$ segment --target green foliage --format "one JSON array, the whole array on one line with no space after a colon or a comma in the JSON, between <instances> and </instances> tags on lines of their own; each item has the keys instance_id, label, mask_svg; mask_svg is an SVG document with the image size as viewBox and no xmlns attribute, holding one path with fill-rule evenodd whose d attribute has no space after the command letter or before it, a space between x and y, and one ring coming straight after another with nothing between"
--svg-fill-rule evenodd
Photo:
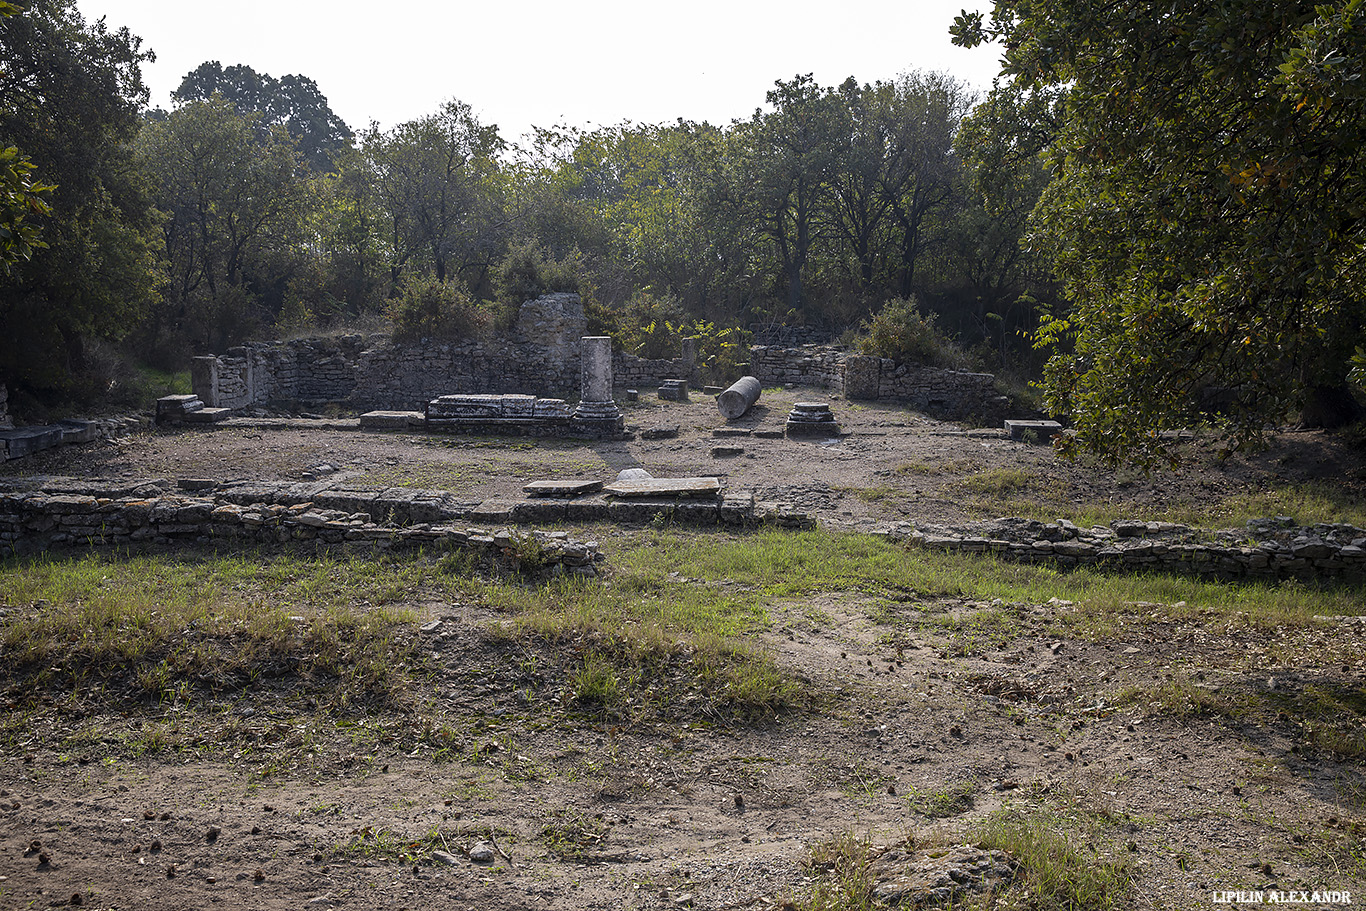
<instances>
[{"instance_id":1,"label":"green foliage","mask_svg":"<svg viewBox=\"0 0 1366 911\"><path fill-rule=\"evenodd\" d=\"M32 223L20 222L16 240L28 259L5 257L10 266L0 277L0 370L13 386L53 397L68 394L84 381L86 342L93 338L119 338L142 316L155 291L155 269L150 205L127 148L138 127L138 111L147 98L139 67L150 56L126 29L112 31L101 21L87 24L71 0L37 0L21 13L0 18L0 148L21 150L12 157L5 152L5 166L15 168L0 219L13 218L15 202L34 214L32 194L38 186L49 187L41 202L50 207L39 248L23 239ZM17 182L21 197L12 196Z\"/></svg>"},{"instance_id":2,"label":"green foliage","mask_svg":"<svg viewBox=\"0 0 1366 911\"><path fill-rule=\"evenodd\" d=\"M1004 810L992 814L980 827L978 836L981 847L1005 851L1019 864L1019 882L1028 893L1028 908L1034 911L1102 911L1106 909L1131 907L1132 872L1126 862L1101 855L1093 847L1095 834L1104 828L1104 820L1073 805L1064 812Z\"/></svg>"},{"instance_id":3,"label":"green foliage","mask_svg":"<svg viewBox=\"0 0 1366 911\"><path fill-rule=\"evenodd\" d=\"M917 300L913 297L892 299L869 321L864 323L856 345L861 353L890 359L907 364L939 367L962 368L968 365L968 357L937 324L935 314L922 314Z\"/></svg>"},{"instance_id":4,"label":"green foliage","mask_svg":"<svg viewBox=\"0 0 1366 911\"><path fill-rule=\"evenodd\" d=\"M1236 446L1259 442L1267 426L1300 408L1305 421L1331 426L1351 419L1361 408L1343 393L1349 358L1366 325L1366 221L1366 171L1359 150L1366 141L1366 98L1358 79L1366 54L1366 30L1355 2L1315 6L1274 1L1174 8L1140 0L1101 7L1066 0L1032 3L998 0L989 26L979 14L964 14L954 26L955 40L968 45L999 36L1007 46L1003 73L1021 87L1062 91L1067 114L1051 147L1052 180L1039 205L1031 247L1051 257L1074 305L1065 325L1050 327L1042 338L1071 344L1054 350L1045 385L1049 407L1072 418L1077 432L1067 447L1093 450L1111 459L1166 460L1173 455L1156 432L1207 416L1213 390Z\"/></svg>"},{"instance_id":5,"label":"green foliage","mask_svg":"<svg viewBox=\"0 0 1366 911\"><path fill-rule=\"evenodd\" d=\"M404 281L398 295L390 303L388 315L393 325L395 339L413 341L424 339L458 339L478 334L487 329L490 323L490 314L474 303L463 289L453 283L443 283L431 278L411 277Z\"/></svg>"},{"instance_id":6,"label":"green foliage","mask_svg":"<svg viewBox=\"0 0 1366 911\"><path fill-rule=\"evenodd\" d=\"M300 75L288 75L278 80L267 74L258 74L248 65L223 66L217 61L209 61L187 74L173 96L178 104L212 101L216 96L229 103L241 115L254 115L259 137L264 141L273 126L283 127L295 141L303 158L315 169L321 172L334 170L339 156L350 146L353 135L345 123L332 110L314 80Z\"/></svg>"},{"instance_id":7,"label":"green foliage","mask_svg":"<svg viewBox=\"0 0 1366 911\"><path fill-rule=\"evenodd\" d=\"M872 852L869 842L850 833L845 833L811 848L807 866L821 878L800 904L791 905L803 911L873 911L883 905L875 897L876 879L872 870Z\"/></svg>"},{"instance_id":8,"label":"green foliage","mask_svg":"<svg viewBox=\"0 0 1366 911\"><path fill-rule=\"evenodd\" d=\"M496 300L513 307L552 292L578 292L580 288L580 273L583 267L581 255L576 250L557 261L546 248L538 245L534 240L528 239L514 245L495 268L493 278Z\"/></svg>"},{"instance_id":9,"label":"green foliage","mask_svg":"<svg viewBox=\"0 0 1366 911\"><path fill-rule=\"evenodd\" d=\"M158 177L154 198L160 212L166 276L163 299L144 328L146 349L155 350L167 339L182 339L200 350L216 351L242 340L274 310L282 309L290 272L295 270L304 242L304 212L309 201L308 184L298 177L299 161L296 145L281 128L261 130L258 114L242 114L221 97L184 104L163 120L146 124L136 144L140 165ZM278 287L279 291L264 301L261 291Z\"/></svg>"},{"instance_id":10,"label":"green foliage","mask_svg":"<svg viewBox=\"0 0 1366 911\"><path fill-rule=\"evenodd\" d=\"M468 271L481 276L488 268L496 242L496 231L505 221L499 157L505 146L495 127L481 124L469 105L453 99L444 103L436 113L398 125L386 133L374 126L362 136L361 149L385 223L384 234L388 237L391 275L395 285L406 270L434 275L439 283ZM471 280L470 285L478 293L477 283Z\"/></svg>"},{"instance_id":11,"label":"green foliage","mask_svg":"<svg viewBox=\"0 0 1366 911\"><path fill-rule=\"evenodd\" d=\"M680 357L684 339L691 339L696 346L698 370L704 379L728 383L741 377L741 364L748 362L751 333L735 326L722 328L709 321L688 316L677 299L671 296L656 297L647 290L634 295L610 331L615 341L624 350L642 358L663 359Z\"/></svg>"},{"instance_id":12,"label":"green foliage","mask_svg":"<svg viewBox=\"0 0 1366 911\"><path fill-rule=\"evenodd\" d=\"M33 181L31 173L34 169L33 163L13 146L0 149L0 271L7 275L12 263L30 258L34 250L46 247L39 237L39 227L30 219L51 214L51 208L41 197L56 188Z\"/></svg>"},{"instance_id":13,"label":"green foliage","mask_svg":"<svg viewBox=\"0 0 1366 911\"><path fill-rule=\"evenodd\" d=\"M609 707L622 699L623 695L618 675L612 662L596 652L589 652L584 655L581 666L570 675L570 687L574 697L579 703L604 708Z\"/></svg>"}]
</instances>

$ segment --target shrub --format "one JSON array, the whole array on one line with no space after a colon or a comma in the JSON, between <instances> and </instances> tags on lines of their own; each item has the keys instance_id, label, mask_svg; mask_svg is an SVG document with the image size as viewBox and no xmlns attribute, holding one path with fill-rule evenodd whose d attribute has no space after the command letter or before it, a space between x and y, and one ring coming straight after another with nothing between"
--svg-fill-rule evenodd
<instances>
[{"instance_id":1,"label":"shrub","mask_svg":"<svg viewBox=\"0 0 1366 911\"><path fill-rule=\"evenodd\" d=\"M442 283L430 278L412 277L404 282L397 297L390 302L388 315L393 325L395 340L410 341L426 338L456 338L477 334L487 329L490 323L489 314L473 302L463 288L453 283Z\"/></svg>"},{"instance_id":2,"label":"shrub","mask_svg":"<svg viewBox=\"0 0 1366 911\"><path fill-rule=\"evenodd\" d=\"M494 269L493 282L496 300L514 307L548 293L561 292L576 292L580 291L581 254L575 251L556 261L546 249L537 245L534 240L526 240L513 246Z\"/></svg>"},{"instance_id":3,"label":"shrub","mask_svg":"<svg viewBox=\"0 0 1366 911\"><path fill-rule=\"evenodd\" d=\"M742 365L748 361L751 333L738 327L718 327L714 322L689 317L673 295L657 298L645 290L633 296L611 333L615 341L623 350L643 358L658 359L680 357L684 339L693 339L696 344L698 371L704 381L731 383L742 374Z\"/></svg>"},{"instance_id":4,"label":"shrub","mask_svg":"<svg viewBox=\"0 0 1366 911\"><path fill-rule=\"evenodd\" d=\"M857 344L859 352L907 363L960 369L968 366L969 358L949 335L937 326L934 314L921 314L917 299L912 297L889 300L871 320L863 322Z\"/></svg>"}]
</instances>

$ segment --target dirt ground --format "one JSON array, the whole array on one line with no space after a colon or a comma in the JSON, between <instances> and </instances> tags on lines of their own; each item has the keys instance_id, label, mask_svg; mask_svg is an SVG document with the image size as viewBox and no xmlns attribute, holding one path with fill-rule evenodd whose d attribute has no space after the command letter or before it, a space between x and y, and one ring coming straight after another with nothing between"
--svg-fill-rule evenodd
<instances>
[{"instance_id":1,"label":"dirt ground","mask_svg":"<svg viewBox=\"0 0 1366 911\"><path fill-rule=\"evenodd\" d=\"M643 467L658 477L717 475L729 490L754 490L759 498L782 501L817 514L827 527L869 528L890 521L952 523L1012 514L1010 508L1026 508L1047 519L1099 509L1133 519L1174 509L1197 512L1218 527L1218 502L1285 484L1327 483L1346 498L1366 499L1366 467L1360 454L1331 436L1316 432L1286 432L1263 452L1220 459L1218 440L1201 438L1182 446L1185 461L1179 471L1141 472L1057 459L1048 446L1011 441L1002 430L946 424L902 408L832 400L831 404L843 436L789 440L778 435L794 402L814 399L812 390L771 390L741 420L725 422L710 397L694 393L690 403L666 402L647 394L642 402L625 406L628 427L641 431L633 441L594 443L523 438L441 437L331 429L346 422L319 420L264 421L215 429L189 428L136 435L123 441L52 450L0 466L0 476L66 476L133 479L326 480L337 486L398 486L450 490L475 499L521 497L521 487L530 480L580 478L611 480L621 469ZM658 430L677 430L677 437L643 438Z\"/></svg>"},{"instance_id":2,"label":"dirt ground","mask_svg":"<svg viewBox=\"0 0 1366 911\"><path fill-rule=\"evenodd\" d=\"M283 908L400 909L778 908L805 895L822 872L807 863L812 848L847 833L925 860L966 839L972 822L1003 806L1046 808L1133 872L1132 908L1211 908L1222 889L1346 890L1366 902L1366 778L1359 763L1310 746L1312 731L1290 716L1269 724L1166 710L1120 698L1124 691L1168 681L1202 692L1263 693L1318 687L1359 693L1366 666L1366 625L1351 617L1288 630L1170 618L1160 605L1138 610L1102 639L1058 637L1058 621L1077 607L1065 601L1014 605L908 598L898 610L950 619L992 609L1012 618L1010 632L965 646L951 626L902 625L852 591L775 605L764 647L827 698L765 723L592 724L566 718L557 707L553 656L527 654L486 632L500 618L483 604L423 603L420 647L436 669L430 695L444 711L483 719L445 752L414 740L401 717L376 721L398 733L310 732L317 745L303 749L262 701L212 721L249 734L256 748L235 757L187 748L141 757L60 746L94 722L108 732L178 724L172 713L89 718L55 706L34 716L32 735L0 745L0 908L89 907L115 909ZM0 468L0 475L125 478L332 479L339 484L434 487L504 498L538 478L609 478L622 468L643 466L657 476L721 475L728 485L816 512L825 527L871 529L894 520L946 523L993 516L1001 500L1076 511L1105 504L1141 514L1210 503L1284 482L1327 481L1358 492L1366 480L1359 456L1317 433L1284 434L1267 453L1220 462L1199 442L1181 473L1150 476L1058 462L1046 447L1011 442L1000 433L939 423L905 410L831 402L847 436L803 442L754 435L713 437L724 425L708 397L684 404L645 402L627 412L631 426L680 429L675 438L608 443L469 438L432 439L300 425L169 431L47 453ZM735 429L779 430L790 405L811 392L772 393Z\"/></svg>"}]
</instances>

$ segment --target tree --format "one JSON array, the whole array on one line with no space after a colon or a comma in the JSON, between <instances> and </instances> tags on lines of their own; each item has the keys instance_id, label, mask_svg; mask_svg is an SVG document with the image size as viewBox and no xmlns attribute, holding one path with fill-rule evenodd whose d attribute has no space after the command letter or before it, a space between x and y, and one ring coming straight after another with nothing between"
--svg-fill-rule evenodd
<instances>
[{"instance_id":1,"label":"tree","mask_svg":"<svg viewBox=\"0 0 1366 911\"><path fill-rule=\"evenodd\" d=\"M742 133L748 154L746 165L755 217L777 252L787 290L787 307L801 313L809 303L804 289L809 260L825 222L822 217L831 178L839 164L845 141L845 119L839 97L831 90L817 85L809 73L785 82L779 80L766 96L772 112L757 111Z\"/></svg>"},{"instance_id":2,"label":"tree","mask_svg":"<svg viewBox=\"0 0 1366 911\"><path fill-rule=\"evenodd\" d=\"M165 121L148 123L138 141L138 153L145 169L159 178L154 199L163 216L161 223L168 274L165 305L149 335L154 340L160 332L186 333L192 345L202 350L217 350L243 337L253 326L257 301L267 286L283 284L288 277L279 275L300 239L301 210L305 196L305 181L297 177L299 160L294 142L279 126L263 135L256 130L257 114L242 115L222 97L181 105Z\"/></svg>"},{"instance_id":3,"label":"tree","mask_svg":"<svg viewBox=\"0 0 1366 911\"><path fill-rule=\"evenodd\" d=\"M503 143L494 126L482 126L469 106L454 99L445 103L438 113L399 125L385 134L373 127L363 136L362 151L372 172L381 204L386 210L392 247L391 278L395 290L405 268L416 259L426 264L441 284L463 269L475 270L482 279L499 251L497 229L504 223L498 178Z\"/></svg>"},{"instance_id":4,"label":"tree","mask_svg":"<svg viewBox=\"0 0 1366 911\"><path fill-rule=\"evenodd\" d=\"M55 188L34 182L32 177L33 163L14 146L0 148L0 272L8 273L11 263L29 258L34 250L44 245L40 239L38 226L30 219L51 214L51 209L41 196ZM0 0L0 19L19 14L20 9L12 4Z\"/></svg>"},{"instance_id":5,"label":"tree","mask_svg":"<svg viewBox=\"0 0 1366 911\"><path fill-rule=\"evenodd\" d=\"M326 98L312 79L299 75L286 75L278 80L267 74L259 74L247 65L233 65L225 68L217 61L208 61L186 75L173 97L179 104L210 101L216 94L226 100L241 114L256 114L257 134L263 139L272 126L281 126L297 142L300 154L317 171L328 172L336 167L340 153L350 147L354 135L345 122L331 110Z\"/></svg>"},{"instance_id":6,"label":"tree","mask_svg":"<svg viewBox=\"0 0 1366 911\"><path fill-rule=\"evenodd\" d=\"M1072 302L1072 312L1045 327L1044 341L1073 337L1073 349L1058 348L1048 367L1045 390L1052 409L1070 415L1078 432L1071 444L1115 459L1168 457L1160 430L1207 415L1216 392L1236 446L1261 440L1267 425L1299 406L1321 423L1339 423L1360 411L1345 389L1350 353L1362 341L1366 295L1366 94L1359 75L1366 60L1366 25L1357 0L1318 5L1269 0L1187 5L1126 0L1099 6L1074 0L997 0L989 25L979 13L961 15L954 25L955 42L969 46L991 37L1005 41L1004 73L1022 88L1056 86L1065 93L1066 116L1049 158L1055 175L1038 208L1033 246L1050 256Z\"/></svg>"},{"instance_id":7,"label":"tree","mask_svg":"<svg viewBox=\"0 0 1366 911\"><path fill-rule=\"evenodd\" d=\"M0 148L0 272L7 274L12 264L18 261L27 261L35 250L46 246L39 237L39 229L31 218L51 215L51 208L42 197L56 188L34 182L32 175L35 165L15 147Z\"/></svg>"},{"instance_id":8,"label":"tree","mask_svg":"<svg viewBox=\"0 0 1366 911\"><path fill-rule=\"evenodd\" d=\"M111 31L102 20L88 25L70 0L36 0L23 14L0 19L0 149L21 148L33 164L20 175L54 187L47 198L52 213L44 225L41 247L0 277L0 370L17 384L39 392L73 392L86 369L85 344L91 338L118 338L134 325L155 295L156 276L150 204L128 149L148 94L141 80L141 64L152 57L126 28Z\"/></svg>"},{"instance_id":9,"label":"tree","mask_svg":"<svg viewBox=\"0 0 1366 911\"><path fill-rule=\"evenodd\" d=\"M984 341L990 342L993 334L999 358L1005 363L1023 329L1032 328L1032 310L1041 295L1047 305L1055 295L1046 263L1023 243L1029 219L1050 176L1042 156L1058 129L1060 114L1057 91L1023 91L1012 85L996 85L963 122L954 142L965 185L946 240L958 274L976 305L972 314Z\"/></svg>"}]
</instances>

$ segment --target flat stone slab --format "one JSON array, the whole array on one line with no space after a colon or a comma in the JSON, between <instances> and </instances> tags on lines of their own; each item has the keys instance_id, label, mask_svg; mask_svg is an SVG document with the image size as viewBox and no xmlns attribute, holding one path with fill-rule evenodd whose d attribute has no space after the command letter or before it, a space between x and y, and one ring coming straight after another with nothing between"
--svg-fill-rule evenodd
<instances>
[{"instance_id":1,"label":"flat stone slab","mask_svg":"<svg viewBox=\"0 0 1366 911\"><path fill-rule=\"evenodd\" d=\"M716 494L720 489L720 480L716 477L690 477L688 478L656 478L629 480L619 480L603 487L603 492L616 497L644 497L709 495Z\"/></svg>"},{"instance_id":2,"label":"flat stone slab","mask_svg":"<svg viewBox=\"0 0 1366 911\"><path fill-rule=\"evenodd\" d=\"M523 487L523 491L532 497L574 497L599 491L603 488L603 482L599 480L539 480L530 482Z\"/></svg>"},{"instance_id":3,"label":"flat stone slab","mask_svg":"<svg viewBox=\"0 0 1366 911\"><path fill-rule=\"evenodd\" d=\"M187 423L217 423L228 419L232 414L232 410L228 408L217 408L202 407L193 411L188 411L181 416L183 421Z\"/></svg>"},{"instance_id":4,"label":"flat stone slab","mask_svg":"<svg viewBox=\"0 0 1366 911\"><path fill-rule=\"evenodd\" d=\"M4 431L0 431L0 450L6 459L15 459L62 444L64 431L61 426L48 425L48 426L29 427Z\"/></svg>"},{"instance_id":5,"label":"flat stone slab","mask_svg":"<svg viewBox=\"0 0 1366 911\"><path fill-rule=\"evenodd\" d=\"M422 426L425 417L421 412L413 411L387 411L381 410L368 412L359 416L360 429L407 430Z\"/></svg>"},{"instance_id":6,"label":"flat stone slab","mask_svg":"<svg viewBox=\"0 0 1366 911\"><path fill-rule=\"evenodd\" d=\"M1022 441L1026 433L1033 432L1041 443L1062 432L1062 427L1058 422L1049 420L1005 420L1004 427L1012 440Z\"/></svg>"}]
</instances>

